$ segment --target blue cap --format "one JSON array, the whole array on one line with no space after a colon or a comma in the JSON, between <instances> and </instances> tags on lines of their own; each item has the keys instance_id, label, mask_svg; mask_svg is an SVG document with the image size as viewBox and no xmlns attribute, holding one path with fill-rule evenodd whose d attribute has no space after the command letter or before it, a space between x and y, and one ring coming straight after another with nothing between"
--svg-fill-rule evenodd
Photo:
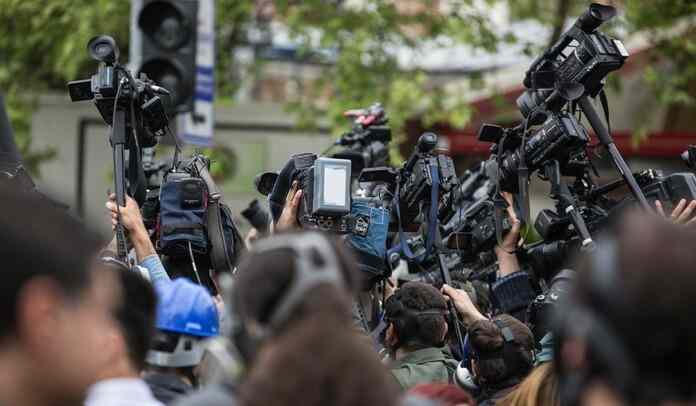
<instances>
[{"instance_id":1,"label":"blue cap","mask_svg":"<svg viewBox=\"0 0 696 406\"><path fill-rule=\"evenodd\" d=\"M219 335L219 320L217 308L211 296L205 288L192 282L185 278L178 278L158 289L158 302L156 327L163 331L202 337L210 337Z\"/></svg>"}]
</instances>

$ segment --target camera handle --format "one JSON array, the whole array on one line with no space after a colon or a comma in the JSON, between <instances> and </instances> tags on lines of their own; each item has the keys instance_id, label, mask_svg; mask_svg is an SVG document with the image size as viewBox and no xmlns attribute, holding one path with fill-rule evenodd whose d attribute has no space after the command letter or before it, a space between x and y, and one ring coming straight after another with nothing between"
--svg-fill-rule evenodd
<instances>
[{"instance_id":1,"label":"camera handle","mask_svg":"<svg viewBox=\"0 0 696 406\"><path fill-rule=\"evenodd\" d=\"M571 221L575 229L579 234L581 242L581 250L592 252L595 248L595 244L589 232L586 224L580 212L577 207L575 199L569 189L568 185L562 181L560 167L558 160L554 160L547 163L545 167L545 174L551 184L551 197L557 200L557 211L562 215L566 215L570 216Z\"/></svg>"},{"instance_id":2,"label":"camera handle","mask_svg":"<svg viewBox=\"0 0 696 406\"><path fill-rule=\"evenodd\" d=\"M113 153L115 190L117 207L122 207L126 205L126 198L125 159L124 155L126 140L126 112L123 107L118 105L117 99L115 105L114 119L112 124L111 141ZM121 221L119 212L119 217L116 226L117 252L118 259L127 263L127 245L125 231Z\"/></svg>"},{"instance_id":3,"label":"camera handle","mask_svg":"<svg viewBox=\"0 0 696 406\"><path fill-rule=\"evenodd\" d=\"M651 207L641 190L630 168L623 158L606 126L602 122L594 107L590 101L588 96L584 94L578 101L580 108L598 137L599 141L608 151L615 165L634 196L646 211L652 211Z\"/></svg>"},{"instance_id":4,"label":"camera handle","mask_svg":"<svg viewBox=\"0 0 696 406\"><path fill-rule=\"evenodd\" d=\"M449 286L452 286L452 281L450 273L446 263L442 245L442 240L440 230L441 226L437 212L437 205L433 199L429 205L435 204L435 207L428 207L430 214L428 221L427 228L430 234L429 241L432 240L432 247L428 247L428 252L431 248L437 257L438 265L442 278L443 282ZM465 355L464 337L461 330L460 318L453 301L447 301L450 323L454 330L458 348L462 357ZM433 185L433 190L437 190L440 182L439 171L437 167L429 163L429 168Z\"/></svg>"}]
</instances>

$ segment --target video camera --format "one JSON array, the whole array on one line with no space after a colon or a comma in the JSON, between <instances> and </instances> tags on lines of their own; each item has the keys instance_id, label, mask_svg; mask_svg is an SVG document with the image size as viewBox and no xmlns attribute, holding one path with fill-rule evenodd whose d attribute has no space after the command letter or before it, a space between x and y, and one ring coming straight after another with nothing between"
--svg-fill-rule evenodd
<instances>
[{"instance_id":1,"label":"video camera","mask_svg":"<svg viewBox=\"0 0 696 406\"><path fill-rule=\"evenodd\" d=\"M126 126L135 130L138 138L134 140L140 148L153 147L157 142L156 137L164 135L168 124L168 120L163 102L159 95L169 95L169 91L150 80L143 74L137 79L132 76L131 72L118 63L119 50L113 38L109 36L103 35L92 38L89 42L87 48L91 57L100 62L97 73L88 79L67 82L70 97L73 102L94 100L100 114L107 125L113 125L117 103L126 110Z\"/></svg>"},{"instance_id":2,"label":"video camera","mask_svg":"<svg viewBox=\"0 0 696 406\"><path fill-rule=\"evenodd\" d=\"M558 41L534 61L525 75L524 86L528 89L517 100L517 104L525 119L544 105L548 111L559 111L570 98L563 92L580 93L570 99L577 98L584 94L594 97L598 95L604 86L606 76L611 72L620 69L629 55L622 42L597 31L600 26L611 19L616 15L616 10L610 6L593 3L583 15L579 17L573 26L560 37Z\"/></svg>"},{"instance_id":3,"label":"video camera","mask_svg":"<svg viewBox=\"0 0 696 406\"><path fill-rule=\"evenodd\" d=\"M399 205L400 226L407 227L424 222L425 208L435 211L437 217L444 216L447 211L445 207L451 205L454 199L451 195L458 185L458 181L452 159L447 155L436 153L437 137L434 133L424 133L419 138L415 151L409 158L402 168L396 169L387 167L369 168L363 169L358 182L375 182L386 183L390 192L395 198L394 202Z\"/></svg>"},{"instance_id":4,"label":"video camera","mask_svg":"<svg viewBox=\"0 0 696 406\"><path fill-rule=\"evenodd\" d=\"M319 157L311 153L302 153L292 156L295 170L292 176L292 181L297 181L299 186L303 193L298 214L298 221L305 227L310 227L340 233L347 233L351 231L351 226L348 215L351 210L351 160Z\"/></svg>"},{"instance_id":5,"label":"video camera","mask_svg":"<svg viewBox=\"0 0 696 406\"><path fill-rule=\"evenodd\" d=\"M126 188L139 205L143 204L146 198L146 180L141 156L142 148L155 146L158 136L164 135L168 128L168 120L163 103L158 94L169 94L167 90L155 84L144 76L134 79L130 71L118 63L119 49L112 37L103 35L92 38L88 43L87 50L91 57L99 62L98 72L89 79L68 82L69 94L73 102L93 100L106 124L111 126L110 140L113 152L115 193L117 205L126 206ZM119 220L116 226L118 258L124 262L127 257L127 244L123 227ZM129 157L128 184L126 183L125 154L126 149L130 150Z\"/></svg>"},{"instance_id":6,"label":"video camera","mask_svg":"<svg viewBox=\"0 0 696 406\"><path fill-rule=\"evenodd\" d=\"M498 169L501 190L514 193L518 192L517 176L519 167L523 164L527 167L530 173L542 169L547 162L555 160L561 163L572 163L571 157L582 152L589 141L589 136L586 130L573 115L564 112L549 115L545 122L527 139L525 144L521 145L522 139L520 134L522 130L518 127L507 129L485 123L479 131L478 140L485 142L496 143L492 148L493 153L490 164L495 164ZM562 173L573 172L574 167L566 165L562 167Z\"/></svg>"},{"instance_id":7,"label":"video camera","mask_svg":"<svg viewBox=\"0 0 696 406\"><path fill-rule=\"evenodd\" d=\"M353 174L357 177L364 168L384 166L389 164L389 154L388 145L392 138L391 129L387 124L388 118L383 107L380 103L375 103L367 108L345 111L344 116L354 119L352 129L345 133L336 141L335 145L345 147L343 151L333 154L333 158L351 160Z\"/></svg>"}]
</instances>

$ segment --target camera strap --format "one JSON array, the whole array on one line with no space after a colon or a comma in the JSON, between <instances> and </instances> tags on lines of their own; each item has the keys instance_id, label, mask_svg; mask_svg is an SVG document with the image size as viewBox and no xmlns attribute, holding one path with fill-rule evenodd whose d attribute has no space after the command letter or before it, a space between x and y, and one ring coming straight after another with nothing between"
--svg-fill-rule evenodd
<instances>
[{"instance_id":1,"label":"camera strap","mask_svg":"<svg viewBox=\"0 0 696 406\"><path fill-rule=\"evenodd\" d=\"M223 228L222 209L219 199L215 198L210 198L208 203L207 220L208 237L211 245L211 256L210 254L211 263L216 272L221 272L225 271L232 272L233 266L230 260L231 256L228 247Z\"/></svg>"},{"instance_id":2,"label":"camera strap","mask_svg":"<svg viewBox=\"0 0 696 406\"><path fill-rule=\"evenodd\" d=\"M608 101L605 91L602 89L599 94L601 104L605 115L605 119L607 127L607 131L610 135L611 134L611 130L610 119Z\"/></svg>"},{"instance_id":3,"label":"camera strap","mask_svg":"<svg viewBox=\"0 0 696 406\"><path fill-rule=\"evenodd\" d=\"M400 181L397 185L395 196L395 208L397 216L397 220L399 237L399 245L390 250L388 255L394 252L398 252L407 259L419 263L430 255L437 232L437 215L439 190L440 182L438 168L434 165L428 165L432 183L430 204L429 208L428 231L426 241L426 251L422 256L417 256L413 253L408 245L401 220L400 209Z\"/></svg>"}]
</instances>

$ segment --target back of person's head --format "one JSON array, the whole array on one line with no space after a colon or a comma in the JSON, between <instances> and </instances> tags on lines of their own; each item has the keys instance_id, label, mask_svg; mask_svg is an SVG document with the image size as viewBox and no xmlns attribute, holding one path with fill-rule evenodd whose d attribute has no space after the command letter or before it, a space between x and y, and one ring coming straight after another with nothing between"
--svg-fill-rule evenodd
<instances>
[{"instance_id":1,"label":"back of person's head","mask_svg":"<svg viewBox=\"0 0 696 406\"><path fill-rule=\"evenodd\" d=\"M469 393L455 385L443 383L430 383L428 384L421 384L415 386L408 391L408 395L415 395L427 399L431 399L437 401L440 406L476 406L477 403Z\"/></svg>"},{"instance_id":2,"label":"back of person's head","mask_svg":"<svg viewBox=\"0 0 696 406\"><path fill-rule=\"evenodd\" d=\"M233 317L238 318L247 338L256 342L246 348L249 371L239 391L242 405L293 405L299 401L304 405L393 405L399 395L394 381L378 360L377 355L353 329L350 316L351 293L356 287L355 269L350 256L327 235L314 232L307 232L270 237L257 243L241 264L232 294ZM245 346L238 334L235 338L237 346Z\"/></svg>"},{"instance_id":3,"label":"back of person's head","mask_svg":"<svg viewBox=\"0 0 696 406\"><path fill-rule=\"evenodd\" d=\"M217 308L213 299L205 287L194 283L185 278L178 278L158 289L158 297L156 327L157 331L152 342L147 357L147 364L152 366L166 368L188 368L187 375L191 374L191 369L199 364L204 354L204 347L201 340L219 335L219 317Z\"/></svg>"},{"instance_id":4,"label":"back of person's head","mask_svg":"<svg viewBox=\"0 0 696 406\"><path fill-rule=\"evenodd\" d=\"M491 320L479 320L472 323L468 330L470 344L475 362L475 374L480 384L492 386L507 382L517 383L526 376L531 369L534 361L534 338L530 330L526 325L509 315L504 314L495 317Z\"/></svg>"},{"instance_id":5,"label":"back of person's head","mask_svg":"<svg viewBox=\"0 0 696 406\"><path fill-rule=\"evenodd\" d=\"M3 377L0 387L0 404L25 404L23 395L45 404L80 404L88 386L94 383L108 361L103 348L107 341L103 332L114 328L113 311L118 301L118 287L114 277L96 267L96 255L102 243L98 237L53 204L31 193L25 193L0 182L0 229L2 233L0 256L3 260L0 292L0 373ZM12 393L20 395L11 400Z\"/></svg>"},{"instance_id":6,"label":"back of person's head","mask_svg":"<svg viewBox=\"0 0 696 406\"><path fill-rule=\"evenodd\" d=\"M447 322L445 317L447 310L446 300L442 294L431 285L419 282L409 282L400 287L394 294L387 299L385 306L385 319L394 327L398 341L397 347L409 349L438 346L443 346L447 328Z\"/></svg>"},{"instance_id":7,"label":"back of person's head","mask_svg":"<svg viewBox=\"0 0 696 406\"><path fill-rule=\"evenodd\" d=\"M150 347L155 330L156 305L157 301L154 290L150 283L138 273L112 264L110 268L119 280L121 288L121 300L115 310L115 319L124 342L129 361L138 372L143 370L148 351Z\"/></svg>"},{"instance_id":8,"label":"back of person's head","mask_svg":"<svg viewBox=\"0 0 696 406\"><path fill-rule=\"evenodd\" d=\"M497 402L497 406L524 406L531 405L560 406L560 399L557 380L552 363L545 363L535 368L520 384L516 389Z\"/></svg>"},{"instance_id":9,"label":"back of person's head","mask_svg":"<svg viewBox=\"0 0 696 406\"><path fill-rule=\"evenodd\" d=\"M309 316L327 315L332 319L346 324L350 322L351 295L357 288L357 274L352 255L347 250L328 235L312 232L302 232L269 237L255 244L254 249L247 254L240 263L229 301L233 315L233 338L244 358L251 359L264 339L285 332L287 328ZM337 273L336 280L319 282L316 286L308 285L306 280L312 279L304 272L323 274L327 270ZM297 266L304 263L308 269L299 272ZM310 287L299 298L295 292L304 291L305 287Z\"/></svg>"},{"instance_id":10,"label":"back of person's head","mask_svg":"<svg viewBox=\"0 0 696 406\"><path fill-rule=\"evenodd\" d=\"M661 219L641 213L631 213L620 221L610 234L598 240L597 250L580 260L576 289L572 292L570 302L563 308L556 334L556 357L563 403L573 404L591 382L601 382L627 403L658 403L662 401L686 401L696 399L696 386L692 383L696 372L696 326L693 322L693 310L696 305L696 275L693 268L696 263L696 229L671 224Z\"/></svg>"},{"instance_id":11,"label":"back of person's head","mask_svg":"<svg viewBox=\"0 0 696 406\"><path fill-rule=\"evenodd\" d=\"M29 281L38 277L47 277L59 288L66 297L77 297L89 286L90 278L89 270L102 241L95 235L89 232L76 220L72 218L49 202L33 194L22 192L3 181L0 185L0 227L3 237L0 246L0 258L2 258L2 283L0 283L0 338L15 333L17 326L18 302L21 298L22 290Z\"/></svg>"}]
</instances>

